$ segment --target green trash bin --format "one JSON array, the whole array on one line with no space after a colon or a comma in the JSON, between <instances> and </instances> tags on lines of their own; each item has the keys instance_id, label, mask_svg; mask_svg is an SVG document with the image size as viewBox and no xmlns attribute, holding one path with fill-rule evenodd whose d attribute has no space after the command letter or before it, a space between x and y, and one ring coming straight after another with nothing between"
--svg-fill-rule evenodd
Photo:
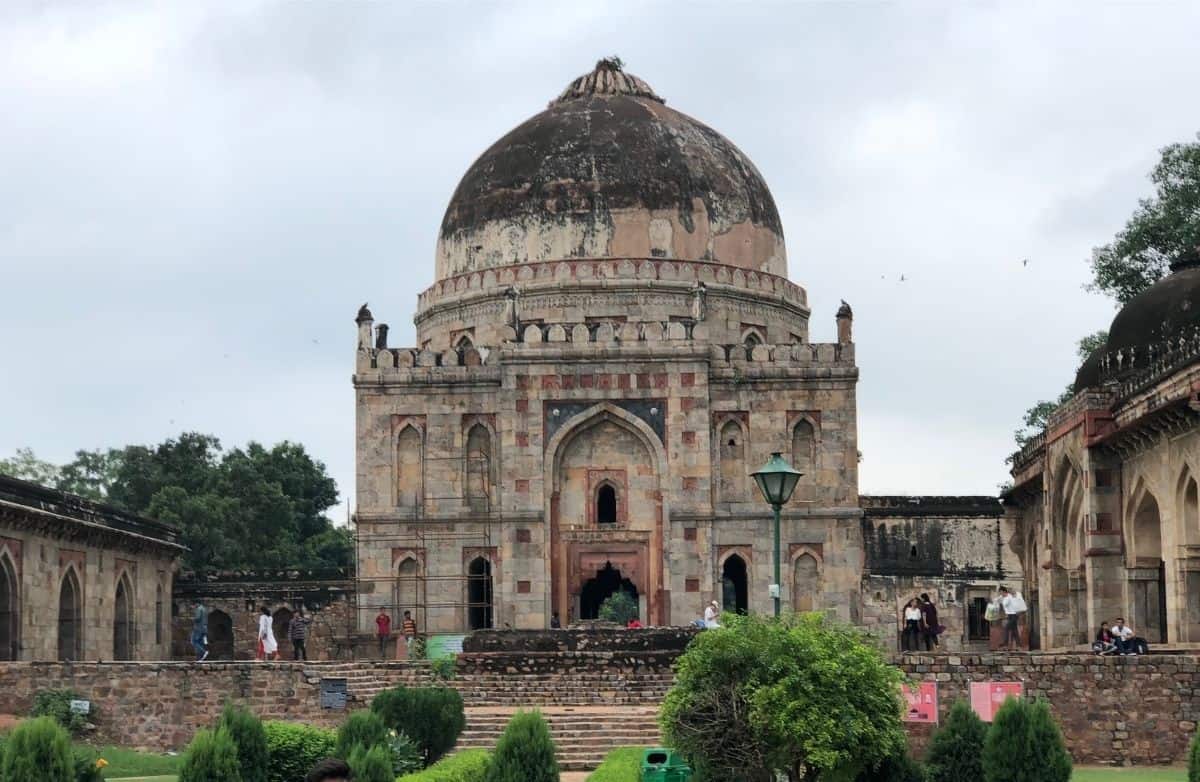
<instances>
[{"instance_id":1,"label":"green trash bin","mask_svg":"<svg viewBox=\"0 0 1200 782\"><path fill-rule=\"evenodd\" d=\"M644 751L640 771L639 782L690 782L692 775L692 771L683 758L673 750L666 748L652 748Z\"/></svg>"}]
</instances>

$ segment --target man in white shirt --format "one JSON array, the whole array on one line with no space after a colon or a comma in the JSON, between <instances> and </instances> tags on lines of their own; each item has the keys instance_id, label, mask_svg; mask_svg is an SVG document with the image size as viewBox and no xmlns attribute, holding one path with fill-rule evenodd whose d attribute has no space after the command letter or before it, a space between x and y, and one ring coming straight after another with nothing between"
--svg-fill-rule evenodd
<instances>
[{"instance_id":1,"label":"man in white shirt","mask_svg":"<svg viewBox=\"0 0 1200 782\"><path fill-rule=\"evenodd\" d=\"M1125 624L1123 618L1118 617L1110 630L1118 654L1125 655L1136 654L1133 648L1133 642L1134 634L1131 628Z\"/></svg>"},{"instance_id":2,"label":"man in white shirt","mask_svg":"<svg viewBox=\"0 0 1200 782\"><path fill-rule=\"evenodd\" d=\"M719 613L717 601L713 600L705 609L704 614L704 624L706 628L715 628L719 627L717 620Z\"/></svg>"},{"instance_id":3,"label":"man in white shirt","mask_svg":"<svg viewBox=\"0 0 1200 782\"><path fill-rule=\"evenodd\" d=\"M1000 602L1004 615L1004 638L1003 643L1008 647L1009 651L1015 651L1020 644L1018 603L1015 596L1007 587L1001 586L999 590L1001 595Z\"/></svg>"}]
</instances>

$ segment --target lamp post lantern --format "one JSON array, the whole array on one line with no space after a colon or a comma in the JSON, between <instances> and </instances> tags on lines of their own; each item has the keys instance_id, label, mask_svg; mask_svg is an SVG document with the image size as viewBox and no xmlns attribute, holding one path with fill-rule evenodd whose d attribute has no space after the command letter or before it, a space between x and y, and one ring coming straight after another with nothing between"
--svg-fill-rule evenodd
<instances>
[{"instance_id":1,"label":"lamp post lantern","mask_svg":"<svg viewBox=\"0 0 1200 782\"><path fill-rule=\"evenodd\" d=\"M770 588L774 603L774 613L777 618L780 614L781 601L780 592L781 573L780 556L780 540L781 508L790 498L802 474L785 461L780 452L773 452L767 464L751 474L767 502L774 508L774 582Z\"/></svg>"}]
</instances>

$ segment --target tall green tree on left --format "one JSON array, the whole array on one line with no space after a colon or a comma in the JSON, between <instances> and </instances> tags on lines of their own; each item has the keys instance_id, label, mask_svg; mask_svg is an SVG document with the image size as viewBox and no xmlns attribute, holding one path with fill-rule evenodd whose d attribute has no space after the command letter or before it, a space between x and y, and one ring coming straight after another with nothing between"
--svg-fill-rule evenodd
<instances>
[{"instance_id":1,"label":"tall green tree on left","mask_svg":"<svg viewBox=\"0 0 1200 782\"><path fill-rule=\"evenodd\" d=\"M285 441L269 447L254 442L225 451L216 437L198 433L185 433L154 446L133 445L102 451L78 451L72 461L60 466L38 459L30 449L20 449L13 459L0 460L0 472L67 491L178 526L188 550L183 565L198 571L292 567L339 567L351 564L354 550L348 530L334 526L325 513L338 501L336 485L321 462L314 460L300 444Z\"/></svg>"}]
</instances>

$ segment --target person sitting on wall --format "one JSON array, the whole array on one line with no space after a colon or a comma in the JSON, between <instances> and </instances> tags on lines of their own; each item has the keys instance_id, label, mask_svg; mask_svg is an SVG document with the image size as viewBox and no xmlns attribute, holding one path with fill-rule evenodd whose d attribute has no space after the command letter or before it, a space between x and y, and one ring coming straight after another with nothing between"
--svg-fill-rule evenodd
<instances>
[{"instance_id":1,"label":"person sitting on wall","mask_svg":"<svg viewBox=\"0 0 1200 782\"><path fill-rule=\"evenodd\" d=\"M552 614L550 622L550 629L561 629L561 624L558 613L556 612Z\"/></svg>"},{"instance_id":2,"label":"person sitting on wall","mask_svg":"<svg viewBox=\"0 0 1200 782\"><path fill-rule=\"evenodd\" d=\"M1108 655L1115 654L1117 650L1116 644L1108 622L1103 622L1092 646L1093 651L1099 655Z\"/></svg>"},{"instance_id":3,"label":"person sitting on wall","mask_svg":"<svg viewBox=\"0 0 1200 782\"><path fill-rule=\"evenodd\" d=\"M1133 639L1133 628L1124 623L1122 616L1117 616L1116 624L1112 625L1110 632L1112 633L1112 642L1116 647L1116 654L1121 655L1134 655L1139 653L1134 650Z\"/></svg>"},{"instance_id":4,"label":"person sitting on wall","mask_svg":"<svg viewBox=\"0 0 1200 782\"><path fill-rule=\"evenodd\" d=\"M721 627L718 622L719 612L719 605L716 600L712 600L709 605L705 607L703 621L705 629L712 629Z\"/></svg>"},{"instance_id":5,"label":"person sitting on wall","mask_svg":"<svg viewBox=\"0 0 1200 782\"><path fill-rule=\"evenodd\" d=\"M320 761L313 767L305 778L305 782L352 782L354 778L353 772L345 761L333 758L327 758Z\"/></svg>"}]
</instances>

